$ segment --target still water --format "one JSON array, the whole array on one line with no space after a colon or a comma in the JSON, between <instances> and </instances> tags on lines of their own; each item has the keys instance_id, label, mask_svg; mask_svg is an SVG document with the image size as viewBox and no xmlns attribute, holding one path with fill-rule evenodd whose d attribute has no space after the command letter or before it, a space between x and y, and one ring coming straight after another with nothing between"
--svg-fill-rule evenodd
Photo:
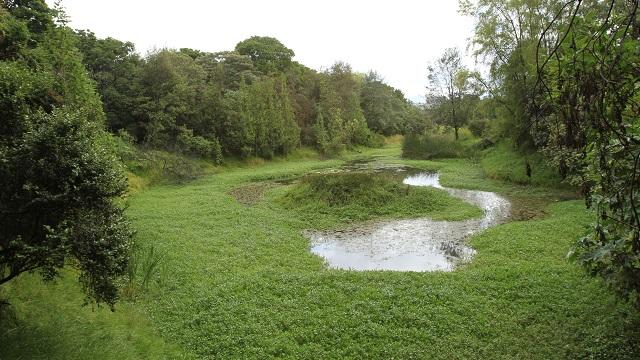
<instances>
[{"instance_id":1,"label":"still water","mask_svg":"<svg viewBox=\"0 0 640 360\"><path fill-rule=\"evenodd\" d=\"M481 208L484 212L482 218L462 221L436 221L425 218L421 219L394 220L362 224L344 230L326 231L310 231L306 233L311 242L311 251L325 259L329 267L334 268L357 270L429 271L451 271L460 263L470 261L476 251L466 245L464 240L472 234L505 221L509 216L510 204L507 200L492 192L447 188L440 185L439 174L423 172L405 177L403 183L412 186L428 186L442 189L455 196Z\"/></svg>"}]
</instances>

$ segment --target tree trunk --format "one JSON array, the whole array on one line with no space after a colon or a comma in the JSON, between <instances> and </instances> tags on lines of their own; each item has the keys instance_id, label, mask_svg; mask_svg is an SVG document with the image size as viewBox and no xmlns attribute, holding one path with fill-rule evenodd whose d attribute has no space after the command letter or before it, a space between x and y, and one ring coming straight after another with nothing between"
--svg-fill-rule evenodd
<instances>
[{"instance_id":1,"label":"tree trunk","mask_svg":"<svg viewBox=\"0 0 640 360\"><path fill-rule=\"evenodd\" d=\"M458 131L459 129L456 125L454 128L455 138L455 140L458 141L459 137Z\"/></svg>"}]
</instances>

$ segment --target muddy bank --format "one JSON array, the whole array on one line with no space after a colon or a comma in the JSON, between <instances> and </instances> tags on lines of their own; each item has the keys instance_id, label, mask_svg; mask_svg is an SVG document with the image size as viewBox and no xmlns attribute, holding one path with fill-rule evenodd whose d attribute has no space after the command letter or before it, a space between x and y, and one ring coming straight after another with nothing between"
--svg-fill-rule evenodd
<instances>
[{"instance_id":1,"label":"muddy bank","mask_svg":"<svg viewBox=\"0 0 640 360\"><path fill-rule=\"evenodd\" d=\"M467 237L479 231L506 221L509 217L511 207L509 201L492 192L447 188L440 185L438 173L422 172L406 176L402 182L411 186L429 186L442 189L457 197L477 206L483 210L484 214L481 218L462 221L437 221L426 219L395 220L363 224L345 230L329 231L311 231L305 232L311 242L311 251L325 259L329 267L342 269L363 270L428 271L452 271L457 264L470 260L475 252L463 242ZM403 172L404 168L395 171Z\"/></svg>"},{"instance_id":2,"label":"muddy bank","mask_svg":"<svg viewBox=\"0 0 640 360\"><path fill-rule=\"evenodd\" d=\"M229 196L230 195L240 203L247 206L252 206L256 204L263 198L265 193L271 189L280 185L275 182L264 182L260 182L244 184L240 186L234 188L228 191Z\"/></svg>"}]
</instances>

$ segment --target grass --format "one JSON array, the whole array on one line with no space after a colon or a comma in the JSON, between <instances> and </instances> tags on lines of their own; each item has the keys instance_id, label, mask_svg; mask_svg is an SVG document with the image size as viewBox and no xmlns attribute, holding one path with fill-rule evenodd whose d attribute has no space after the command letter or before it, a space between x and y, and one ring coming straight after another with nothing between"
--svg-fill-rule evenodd
<instances>
[{"instance_id":1,"label":"grass","mask_svg":"<svg viewBox=\"0 0 640 360\"><path fill-rule=\"evenodd\" d=\"M452 197L443 190L431 188L419 188L403 185L400 178L387 173L363 172L314 174L303 177L299 183L293 186L279 199L275 199L281 203L284 208L294 209L298 217L317 218L319 214L329 215L331 219L337 219L342 222L361 221L384 217L407 218L426 216L438 219L459 220L481 216L481 210L459 199Z\"/></svg>"},{"instance_id":2,"label":"grass","mask_svg":"<svg viewBox=\"0 0 640 360\"><path fill-rule=\"evenodd\" d=\"M558 188L568 188L568 185L562 184L562 180L556 171L547 165L542 155L535 153L528 155L523 155L516 152L511 144L506 142L502 142L491 148L487 149L483 155L481 162L482 167L486 175L491 178L502 180L518 184L529 184L538 186ZM526 165L528 161L531 171L531 176L527 176Z\"/></svg>"},{"instance_id":3,"label":"grass","mask_svg":"<svg viewBox=\"0 0 640 360\"><path fill-rule=\"evenodd\" d=\"M151 187L130 197L128 211L137 229L140 244L152 244L163 255L163 264L170 273L163 286L152 287L134 303L122 302L115 313L78 307L81 298L71 279L53 287L43 287L31 277L23 277L6 288L4 293L16 310L17 328L3 328L0 358L118 358L122 359L197 358L203 359L226 358L498 358L509 359L599 358L638 359L640 320L637 311L617 301L598 280L585 276L581 268L565 260L566 252L592 219L579 201L558 201L565 193L544 187L513 184L486 178L481 165L471 160L423 161L398 159L399 148L395 146L347 155L345 159L276 161L250 167L240 166L198 179L184 186L166 185ZM443 185L495 191L524 199L549 199L544 218L512 222L485 231L469 240L478 253L472 262L455 272L411 273L380 271L360 272L326 269L321 259L309 253L307 240L300 233L305 228L342 225L341 217L329 212L309 216L306 211L275 201L292 189L285 186L273 188L260 200L249 206L238 202L229 191L251 183L299 176L314 170L337 166L351 159L374 156L380 161L402 162L426 169L440 170Z\"/></svg>"},{"instance_id":4,"label":"grass","mask_svg":"<svg viewBox=\"0 0 640 360\"><path fill-rule=\"evenodd\" d=\"M6 298L11 304L0 314L0 359L67 359L72 360L99 359L194 359L188 353L169 340L163 339L153 327L147 313L143 312L137 303L120 302L113 313L106 307L83 306L84 299L73 271L65 271L56 282L44 285L36 274L26 274L3 286L0 298Z\"/></svg>"}]
</instances>

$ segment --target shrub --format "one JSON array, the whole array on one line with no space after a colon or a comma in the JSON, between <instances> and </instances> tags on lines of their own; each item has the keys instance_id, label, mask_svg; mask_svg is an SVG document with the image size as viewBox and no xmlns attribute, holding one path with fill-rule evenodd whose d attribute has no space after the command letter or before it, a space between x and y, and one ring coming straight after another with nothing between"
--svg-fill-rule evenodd
<instances>
[{"instance_id":1,"label":"shrub","mask_svg":"<svg viewBox=\"0 0 640 360\"><path fill-rule=\"evenodd\" d=\"M488 126L488 124L487 120L481 119L474 119L468 123L468 127L472 134L477 137L482 137L484 133Z\"/></svg>"},{"instance_id":2,"label":"shrub","mask_svg":"<svg viewBox=\"0 0 640 360\"><path fill-rule=\"evenodd\" d=\"M208 139L197 135L193 135L193 130L181 127L178 135L176 141L178 149L183 153L202 157L207 159L211 159L216 164L220 164L222 160L222 151L220 143L216 138Z\"/></svg>"},{"instance_id":3,"label":"shrub","mask_svg":"<svg viewBox=\"0 0 640 360\"><path fill-rule=\"evenodd\" d=\"M386 140L384 136L380 134L372 132L371 132L368 137L366 145L369 147L376 148L380 148L384 147Z\"/></svg>"},{"instance_id":4,"label":"shrub","mask_svg":"<svg viewBox=\"0 0 640 360\"><path fill-rule=\"evenodd\" d=\"M460 141L456 141L452 136L445 134L429 134L420 136L412 135L407 135L404 139L402 149L402 156L406 158L417 159L458 158L468 156L468 150Z\"/></svg>"},{"instance_id":5,"label":"shrub","mask_svg":"<svg viewBox=\"0 0 640 360\"><path fill-rule=\"evenodd\" d=\"M125 162L128 170L140 177L145 178L150 183L183 183L194 179L200 176L204 173L204 161L199 162L195 159L191 159L182 155L178 154L154 150L138 150L135 159Z\"/></svg>"}]
</instances>

